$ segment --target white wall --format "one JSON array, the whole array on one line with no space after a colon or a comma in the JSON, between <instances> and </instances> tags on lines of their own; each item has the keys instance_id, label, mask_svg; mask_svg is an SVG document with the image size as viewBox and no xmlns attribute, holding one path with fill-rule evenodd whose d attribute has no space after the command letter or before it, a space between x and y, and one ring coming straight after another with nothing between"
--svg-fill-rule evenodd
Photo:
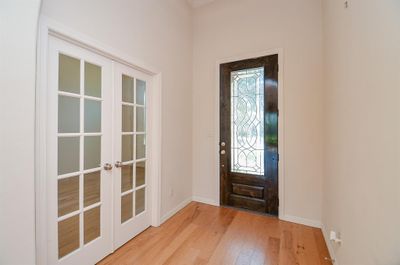
<instances>
[{"instance_id":1,"label":"white wall","mask_svg":"<svg viewBox=\"0 0 400 265\"><path fill-rule=\"evenodd\" d=\"M282 0L278 1L268 0L219 0L211 4L196 9L194 16L194 35L193 126L193 195L206 200L218 202L217 190L214 185L219 177L216 171L217 154L215 150L215 139L218 135L215 118L218 112L215 106L217 86L216 64L219 59L278 48L284 48L284 64L281 68L284 72L284 96L285 106L283 110L285 117L285 152L281 156L285 163L285 183L279 183L285 186L285 202L286 214L319 222L321 218L321 195L323 166L322 77L322 31L321 4L320 0L308 0L298 1Z\"/></svg>"},{"instance_id":2,"label":"white wall","mask_svg":"<svg viewBox=\"0 0 400 265\"><path fill-rule=\"evenodd\" d=\"M348 9L344 8L343 1L323 0L324 17L326 76L325 88L326 116L326 176L324 183L323 224L328 232L331 228L342 233L343 245L334 249L339 265L400 265L400 111L400 0L350 0Z\"/></svg>"},{"instance_id":3,"label":"white wall","mask_svg":"<svg viewBox=\"0 0 400 265\"><path fill-rule=\"evenodd\" d=\"M34 198L34 122L36 41L37 21L39 13L40 0L23 1L19 0L1 0L0 5L0 87L1 91L0 104L0 119L1 123L0 140L0 264L16 264L20 265L27 264L35 264L35 232L34 223L35 217Z\"/></svg>"},{"instance_id":4,"label":"white wall","mask_svg":"<svg viewBox=\"0 0 400 265\"><path fill-rule=\"evenodd\" d=\"M191 100L192 70L192 39L191 10L185 0L116 0L110 1L82 0L44 0L41 14L51 18L66 26L76 30L102 43L141 61L153 66L162 71L162 153L162 216L191 196L192 178L192 126L191 122L192 114Z\"/></svg>"}]
</instances>

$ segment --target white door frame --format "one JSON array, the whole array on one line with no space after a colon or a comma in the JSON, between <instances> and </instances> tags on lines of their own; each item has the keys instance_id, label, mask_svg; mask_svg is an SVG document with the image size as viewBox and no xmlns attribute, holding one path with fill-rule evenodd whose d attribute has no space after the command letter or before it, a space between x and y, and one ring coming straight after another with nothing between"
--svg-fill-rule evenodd
<instances>
[{"instance_id":1,"label":"white door frame","mask_svg":"<svg viewBox=\"0 0 400 265\"><path fill-rule=\"evenodd\" d=\"M111 60L128 66L152 76L152 86L148 94L149 105L152 106L149 119L149 129L153 132L149 141L152 143L149 152L151 155L151 168L149 168L149 172L151 187L151 226L160 226L161 184L161 94L161 84L162 76L161 71L115 49L108 47L93 39L70 28L64 26L42 15L39 20L39 24L37 48L37 63L36 96L35 133L35 212L36 223L35 225L36 239L36 264L47 264L47 215L46 172L46 145L47 137L46 133L47 123L46 117L47 109L47 77L48 55L48 47L49 37L52 36L74 44L98 54Z\"/></svg>"},{"instance_id":2,"label":"white door frame","mask_svg":"<svg viewBox=\"0 0 400 265\"><path fill-rule=\"evenodd\" d=\"M217 174L215 178L217 191L216 193L218 196L213 204L220 206L220 158L219 154L220 148L220 65L226 63L248 59L278 54L278 62L279 66L278 79L278 108L279 112L278 121L278 144L279 162L278 173L279 213L279 219L284 219L285 215L285 150L285 135L284 131L285 119L284 96L283 82L284 74L283 76L284 65L283 48L278 48L269 50L243 54L221 59L216 61L216 66L215 105L215 125L216 131L214 141L215 148L214 152L216 164L215 165Z\"/></svg>"}]
</instances>

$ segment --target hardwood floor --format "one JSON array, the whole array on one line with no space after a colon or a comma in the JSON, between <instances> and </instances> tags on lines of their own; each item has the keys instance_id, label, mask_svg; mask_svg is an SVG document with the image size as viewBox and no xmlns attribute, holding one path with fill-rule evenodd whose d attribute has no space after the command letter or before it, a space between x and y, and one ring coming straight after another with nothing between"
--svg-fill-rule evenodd
<instances>
[{"instance_id":1,"label":"hardwood floor","mask_svg":"<svg viewBox=\"0 0 400 265\"><path fill-rule=\"evenodd\" d=\"M227 208L210 206L196 202L192 202L182 210L158 228L151 227L127 243L115 252L104 259L98 264L103 265L143 264L148 265L166 264L177 265L205 264L226 265L232 264L241 265L256 265L260 264L271 265L289 265L293 264L306 265L332 264L325 260L329 255L320 229L305 226L279 220L275 218Z\"/></svg>"}]
</instances>

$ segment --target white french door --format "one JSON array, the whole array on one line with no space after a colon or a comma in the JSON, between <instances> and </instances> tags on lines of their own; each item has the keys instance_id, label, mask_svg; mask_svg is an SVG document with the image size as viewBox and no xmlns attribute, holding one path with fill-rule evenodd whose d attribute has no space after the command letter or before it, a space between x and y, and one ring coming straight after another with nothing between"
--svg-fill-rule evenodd
<instances>
[{"instance_id":1,"label":"white french door","mask_svg":"<svg viewBox=\"0 0 400 265\"><path fill-rule=\"evenodd\" d=\"M146 139L146 94L150 81L149 76L114 62L109 59L85 49L51 36L48 44L47 123L46 160L47 228L47 264L94 264L150 225L151 214L149 200L149 187L146 167L149 165Z\"/></svg>"},{"instance_id":2,"label":"white french door","mask_svg":"<svg viewBox=\"0 0 400 265\"><path fill-rule=\"evenodd\" d=\"M149 197L149 181L147 177L148 173L148 154L146 140L147 124L146 120L147 102L147 87L150 82L149 76L133 69L120 64L116 64L114 70L115 93L114 154L116 170L114 172L114 222L115 232L114 243L116 248L120 246L145 229L150 226L151 216Z\"/></svg>"}]
</instances>

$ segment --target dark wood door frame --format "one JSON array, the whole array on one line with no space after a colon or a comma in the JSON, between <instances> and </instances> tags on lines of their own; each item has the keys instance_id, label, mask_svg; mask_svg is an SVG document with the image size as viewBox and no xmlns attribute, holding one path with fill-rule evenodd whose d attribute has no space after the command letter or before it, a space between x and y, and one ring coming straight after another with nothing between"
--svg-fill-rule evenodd
<instances>
[{"instance_id":1,"label":"dark wood door frame","mask_svg":"<svg viewBox=\"0 0 400 265\"><path fill-rule=\"evenodd\" d=\"M275 215L278 215L279 201L278 176L278 163L279 157L277 147L275 151L269 153L267 146L265 146L265 177L253 176L249 184L249 179L242 181L246 174L235 173L229 172L231 165L230 156L230 138L222 134L221 132L230 132L230 122L223 122L226 117L226 113L230 113L230 101L227 105L223 100L230 97L230 91L226 88L230 86L230 72L249 68L264 67L264 81L271 80L278 82L278 54L274 54L266 56L226 63L220 65L220 80L219 87L220 99L219 108L225 109L220 112L220 143L225 142L227 148L219 148L227 153L224 155L219 155L220 164L219 165L220 179L220 205L226 205L235 206L235 202L231 201L241 197L237 194L242 194L250 196L255 203L250 201L250 205L245 205L246 208ZM268 81L264 83L265 103L265 113L274 113L278 114L278 87L277 83L273 86L268 85ZM235 183L228 182L228 173L230 178L235 179ZM271 173L271 168L277 173ZM220 89L225 86L226 89ZM259 202L256 198L260 198ZM264 204L261 203L264 199Z\"/></svg>"}]
</instances>

